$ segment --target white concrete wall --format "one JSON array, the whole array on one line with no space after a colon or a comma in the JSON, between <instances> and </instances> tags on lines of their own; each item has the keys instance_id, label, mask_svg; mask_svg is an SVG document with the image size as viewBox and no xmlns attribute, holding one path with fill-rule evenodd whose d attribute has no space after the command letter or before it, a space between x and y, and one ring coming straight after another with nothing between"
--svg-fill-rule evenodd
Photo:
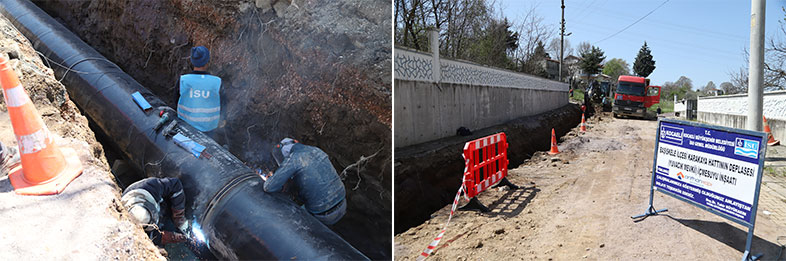
<instances>
[{"instance_id":1,"label":"white concrete wall","mask_svg":"<svg viewBox=\"0 0 786 261\"><path fill-rule=\"evenodd\" d=\"M673 100L674 107L673 105L673 111L678 114L680 118L684 118L686 117L687 103L685 100L680 101L674 95Z\"/></svg>"},{"instance_id":2,"label":"white concrete wall","mask_svg":"<svg viewBox=\"0 0 786 261\"><path fill-rule=\"evenodd\" d=\"M734 95L699 97L697 108L698 120L704 122L724 126L739 128L745 128L747 109L747 94L738 94ZM778 140L782 140L786 139L786 91L764 92L763 99L763 114L767 119L773 135Z\"/></svg>"},{"instance_id":3,"label":"white concrete wall","mask_svg":"<svg viewBox=\"0 0 786 261\"><path fill-rule=\"evenodd\" d=\"M394 50L394 140L397 148L455 135L457 127L465 127L475 130L503 123L521 117L533 115L562 107L568 103L568 84L524 74L479 65L471 63L440 58L440 73L432 73L433 57L427 54L398 48Z\"/></svg>"},{"instance_id":4,"label":"white concrete wall","mask_svg":"<svg viewBox=\"0 0 786 261\"><path fill-rule=\"evenodd\" d=\"M698 102L698 112L700 113L704 112L735 115L746 115L748 106L747 101L747 94L736 94L734 95L713 96L703 97L699 97ZM763 111L764 115L768 120L775 119L786 120L786 91L764 92L763 105Z\"/></svg>"}]
</instances>

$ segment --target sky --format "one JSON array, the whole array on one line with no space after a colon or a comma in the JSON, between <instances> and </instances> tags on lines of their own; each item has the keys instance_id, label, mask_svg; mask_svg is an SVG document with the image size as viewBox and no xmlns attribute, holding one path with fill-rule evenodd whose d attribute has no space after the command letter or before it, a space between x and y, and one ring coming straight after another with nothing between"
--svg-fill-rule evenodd
<instances>
[{"instance_id":1,"label":"sky","mask_svg":"<svg viewBox=\"0 0 786 261\"><path fill-rule=\"evenodd\" d=\"M626 30L606 40L602 40L634 22L666 1L664 0L565 0L566 32L573 33L566 37L574 49L582 42L589 42L605 51L606 61L612 58L620 58L626 60L631 67L639 50L645 41L651 49L656 68L649 77L654 85L661 85L667 81L675 82L680 76L686 76L692 80L695 89L705 86L711 80L717 86L730 79L729 72L737 71L748 63L744 58L744 51L750 44L750 25L751 3L745 0L670 0L651 14ZM538 14L544 18L544 22L558 29L561 13L560 0L497 0L496 7L510 20L518 22L533 5L536 9ZM766 38L777 37L786 40L780 31L780 22L785 16L782 7L786 5L786 0L771 0L766 3L765 30Z\"/></svg>"}]
</instances>

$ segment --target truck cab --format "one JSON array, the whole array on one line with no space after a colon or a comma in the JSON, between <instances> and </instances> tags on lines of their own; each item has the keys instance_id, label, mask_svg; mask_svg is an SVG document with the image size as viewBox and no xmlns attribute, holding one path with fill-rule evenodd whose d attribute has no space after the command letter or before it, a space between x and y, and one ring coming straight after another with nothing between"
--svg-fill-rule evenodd
<instances>
[{"instance_id":1,"label":"truck cab","mask_svg":"<svg viewBox=\"0 0 786 261\"><path fill-rule=\"evenodd\" d=\"M612 108L613 115L616 117L621 116L631 116L645 118L647 114L647 109L653 105L659 103L661 86L649 86L649 80L642 77L632 76L619 76L617 89L614 95L614 102Z\"/></svg>"}]
</instances>

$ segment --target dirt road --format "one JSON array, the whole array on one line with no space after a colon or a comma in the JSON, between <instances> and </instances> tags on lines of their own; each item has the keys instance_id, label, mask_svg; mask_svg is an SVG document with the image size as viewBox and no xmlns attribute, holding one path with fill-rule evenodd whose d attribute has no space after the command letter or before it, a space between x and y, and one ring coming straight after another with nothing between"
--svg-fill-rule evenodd
<instances>
[{"instance_id":1,"label":"dirt road","mask_svg":"<svg viewBox=\"0 0 786 261\"><path fill-rule=\"evenodd\" d=\"M521 166L511 166L508 179L525 189L509 190L495 189L481 193L478 198L492 210L486 214L470 211L458 211L447 230L444 238L431 258L433 260L511 260L642 259L738 260L744 251L747 229L708 212L660 193L655 194L655 208L669 208L665 214L649 217L640 222L634 222L630 217L644 212L647 205L657 122L631 119L614 119L607 115L600 115L588 120L589 132L577 135L577 129L565 136L559 146L561 153L555 157L539 152ZM450 209L448 205L433 215L429 221L395 236L395 257L400 260L412 260L428 245L447 219ZM778 236L786 235L786 224L776 222L771 213L763 214L764 210L760 207L756 224L753 253L765 253L765 260L774 260L779 252ZM763 189L761 198L769 196Z\"/></svg>"}]
</instances>

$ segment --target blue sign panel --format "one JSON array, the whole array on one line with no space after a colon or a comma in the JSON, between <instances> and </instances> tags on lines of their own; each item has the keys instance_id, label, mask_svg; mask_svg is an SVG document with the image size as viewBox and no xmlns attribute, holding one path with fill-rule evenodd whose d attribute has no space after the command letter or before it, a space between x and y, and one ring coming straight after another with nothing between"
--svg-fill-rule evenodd
<instances>
[{"instance_id":1,"label":"blue sign panel","mask_svg":"<svg viewBox=\"0 0 786 261\"><path fill-rule=\"evenodd\" d=\"M682 124L676 121L660 121L656 148L654 172L654 189L688 201L745 225L752 225L758 191L763 160L763 138L760 133L691 123Z\"/></svg>"}]
</instances>

